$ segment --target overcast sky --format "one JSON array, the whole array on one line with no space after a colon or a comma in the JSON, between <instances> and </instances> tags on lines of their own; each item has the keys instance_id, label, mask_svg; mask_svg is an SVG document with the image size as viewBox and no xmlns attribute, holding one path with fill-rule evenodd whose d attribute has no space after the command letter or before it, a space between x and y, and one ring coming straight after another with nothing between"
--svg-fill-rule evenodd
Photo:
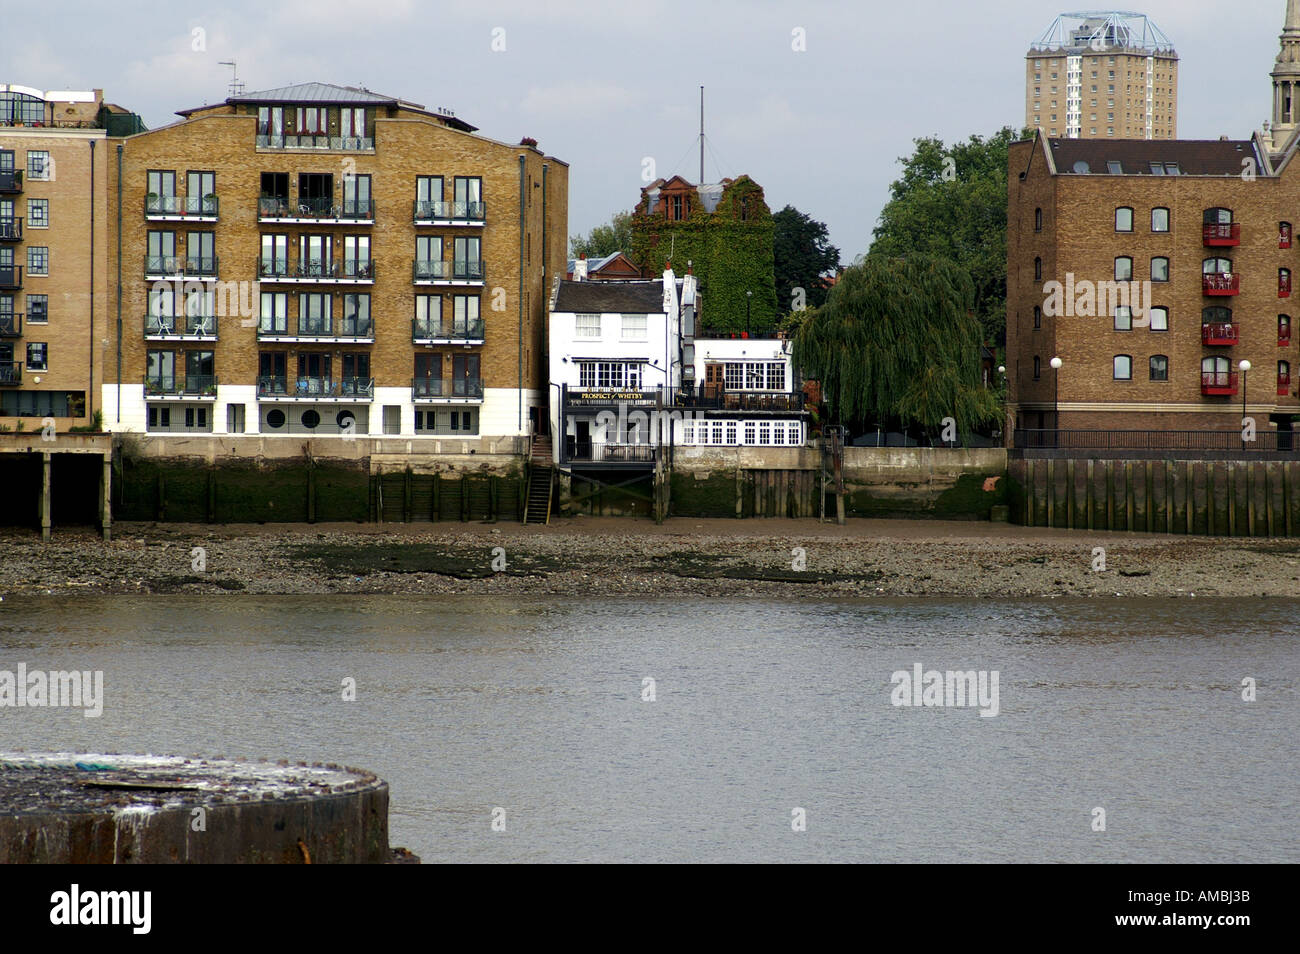
<instances>
[{"instance_id":1,"label":"overcast sky","mask_svg":"<svg viewBox=\"0 0 1300 954\"><path fill-rule=\"evenodd\" d=\"M638 201L645 158L654 159L654 173L698 179L698 86L706 86L707 180L748 173L763 186L773 211L789 203L827 223L845 261L866 250L886 193L915 137L935 134L949 141L1024 122L1024 53L1063 8L1029 0L893 0L889 3L769 0L743 2L499 0L458 3L407 0L229 0L217 4L121 1L98 9L84 2L6 3L0 81L48 89L104 88L107 98L141 114L151 128L173 121L175 110L223 100L231 72L218 61L234 59L249 91L311 81L357 85L433 107L446 106L490 137L514 143L531 135L545 151L571 163L569 233L585 231ZM1270 67L1276 54L1286 0L1151 0L1141 8L1172 39L1180 55L1180 138L1246 137L1270 115ZM806 50L794 51L794 30L802 29Z\"/></svg>"}]
</instances>

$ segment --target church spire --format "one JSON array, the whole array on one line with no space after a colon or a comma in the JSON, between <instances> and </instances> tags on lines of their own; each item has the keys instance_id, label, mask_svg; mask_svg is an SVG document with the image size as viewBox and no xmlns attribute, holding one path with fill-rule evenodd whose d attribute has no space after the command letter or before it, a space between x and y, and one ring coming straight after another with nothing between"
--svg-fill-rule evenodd
<instances>
[{"instance_id":1,"label":"church spire","mask_svg":"<svg viewBox=\"0 0 1300 954\"><path fill-rule=\"evenodd\" d=\"M1287 0L1284 28L1280 38L1280 48L1272 74L1273 86L1272 135L1272 149L1276 154L1284 149L1294 134L1300 121L1300 0Z\"/></svg>"}]
</instances>

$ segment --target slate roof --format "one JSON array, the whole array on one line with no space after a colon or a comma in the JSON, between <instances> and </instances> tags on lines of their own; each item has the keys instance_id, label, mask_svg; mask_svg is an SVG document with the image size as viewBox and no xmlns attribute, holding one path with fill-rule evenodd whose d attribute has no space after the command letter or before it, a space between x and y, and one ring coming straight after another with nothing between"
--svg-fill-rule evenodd
<instances>
[{"instance_id":1,"label":"slate roof","mask_svg":"<svg viewBox=\"0 0 1300 954\"><path fill-rule=\"evenodd\" d=\"M353 87L347 87L324 83L312 82L273 89L241 94L229 97L226 102L230 104L252 104L275 103L349 105L384 105L395 106L400 102L396 98Z\"/></svg>"},{"instance_id":2,"label":"slate roof","mask_svg":"<svg viewBox=\"0 0 1300 954\"><path fill-rule=\"evenodd\" d=\"M644 281L614 281L610 282L588 281L561 281L552 312L596 313L662 314L664 289L662 280Z\"/></svg>"},{"instance_id":3,"label":"slate roof","mask_svg":"<svg viewBox=\"0 0 1300 954\"><path fill-rule=\"evenodd\" d=\"M1252 140L1219 140L1047 139L1058 175L1146 175L1240 176L1244 168L1242 159L1253 158L1257 172L1266 168ZM1153 171L1152 163L1157 163L1162 172ZM1170 164L1174 164L1177 171L1170 172ZM1112 171L1112 163L1120 164Z\"/></svg>"}]
</instances>

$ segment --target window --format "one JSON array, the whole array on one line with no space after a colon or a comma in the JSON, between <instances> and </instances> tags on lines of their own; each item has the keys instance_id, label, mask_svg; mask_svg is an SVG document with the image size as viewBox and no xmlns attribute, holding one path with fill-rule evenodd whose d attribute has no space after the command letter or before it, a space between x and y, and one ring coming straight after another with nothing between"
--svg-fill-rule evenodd
<instances>
[{"instance_id":1,"label":"window","mask_svg":"<svg viewBox=\"0 0 1300 954\"><path fill-rule=\"evenodd\" d=\"M29 228L49 228L49 199L28 198L27 203L27 211L28 219L27 224Z\"/></svg>"},{"instance_id":2,"label":"window","mask_svg":"<svg viewBox=\"0 0 1300 954\"><path fill-rule=\"evenodd\" d=\"M1120 232L1133 232L1133 212L1132 208L1124 207L1120 207L1115 210L1115 231Z\"/></svg>"},{"instance_id":3,"label":"window","mask_svg":"<svg viewBox=\"0 0 1300 954\"><path fill-rule=\"evenodd\" d=\"M299 295L299 309L298 330L299 334L320 335L330 335L332 331L332 296L328 294L308 293Z\"/></svg>"},{"instance_id":4,"label":"window","mask_svg":"<svg viewBox=\"0 0 1300 954\"><path fill-rule=\"evenodd\" d=\"M1132 380L1132 357L1129 355L1115 355L1113 362L1113 378L1116 380Z\"/></svg>"},{"instance_id":5,"label":"window","mask_svg":"<svg viewBox=\"0 0 1300 954\"><path fill-rule=\"evenodd\" d=\"M346 139L360 140L366 136L366 110L362 107L342 107L340 111L340 136ZM352 147L357 147L361 144L353 142Z\"/></svg>"},{"instance_id":6,"label":"window","mask_svg":"<svg viewBox=\"0 0 1300 954\"><path fill-rule=\"evenodd\" d=\"M370 294L344 294L343 299L343 310L341 334L346 336L367 337L371 336L372 332L370 313Z\"/></svg>"},{"instance_id":7,"label":"window","mask_svg":"<svg viewBox=\"0 0 1300 954\"><path fill-rule=\"evenodd\" d=\"M1292 247L1292 225L1288 222L1279 222L1279 249L1288 249Z\"/></svg>"},{"instance_id":8,"label":"window","mask_svg":"<svg viewBox=\"0 0 1300 954\"><path fill-rule=\"evenodd\" d=\"M1039 356L1033 356L1033 379L1038 381L1041 377L1041 360Z\"/></svg>"},{"instance_id":9,"label":"window","mask_svg":"<svg viewBox=\"0 0 1300 954\"><path fill-rule=\"evenodd\" d=\"M26 299L26 306L27 312L26 319L29 324L48 322L48 296L27 294Z\"/></svg>"},{"instance_id":10,"label":"window","mask_svg":"<svg viewBox=\"0 0 1300 954\"><path fill-rule=\"evenodd\" d=\"M1107 169L1109 174L1116 175L1123 174L1122 164L1120 161L1107 161ZM1095 100L1092 105L1096 105Z\"/></svg>"},{"instance_id":11,"label":"window","mask_svg":"<svg viewBox=\"0 0 1300 954\"><path fill-rule=\"evenodd\" d=\"M1149 380L1154 381L1168 381L1168 357L1164 355L1153 355L1149 360Z\"/></svg>"},{"instance_id":12,"label":"window","mask_svg":"<svg viewBox=\"0 0 1300 954\"><path fill-rule=\"evenodd\" d=\"M28 342L26 350L26 366L29 371L46 371L48 367L48 355L47 344L43 342Z\"/></svg>"},{"instance_id":13,"label":"window","mask_svg":"<svg viewBox=\"0 0 1300 954\"><path fill-rule=\"evenodd\" d=\"M1041 232L1043 227L1043 213L1041 208L1036 208L1035 211L1034 228L1035 232Z\"/></svg>"},{"instance_id":14,"label":"window","mask_svg":"<svg viewBox=\"0 0 1300 954\"><path fill-rule=\"evenodd\" d=\"M1168 309L1164 307L1152 307L1149 311L1149 327L1151 331L1157 331L1164 332L1169 330Z\"/></svg>"},{"instance_id":15,"label":"window","mask_svg":"<svg viewBox=\"0 0 1300 954\"><path fill-rule=\"evenodd\" d=\"M1042 311L1040 306L1034 306L1033 311L1033 325L1034 329L1041 329Z\"/></svg>"},{"instance_id":16,"label":"window","mask_svg":"<svg viewBox=\"0 0 1300 954\"><path fill-rule=\"evenodd\" d=\"M1233 213L1231 209L1218 207L1205 210L1203 216L1203 223L1207 225L1230 225L1233 221Z\"/></svg>"},{"instance_id":17,"label":"window","mask_svg":"<svg viewBox=\"0 0 1300 954\"><path fill-rule=\"evenodd\" d=\"M1289 297L1291 293L1291 273L1289 269L1285 268L1278 269L1278 297Z\"/></svg>"},{"instance_id":18,"label":"window","mask_svg":"<svg viewBox=\"0 0 1300 954\"><path fill-rule=\"evenodd\" d=\"M1161 233L1168 232L1170 219L1168 208L1158 208L1153 209L1151 215L1151 231Z\"/></svg>"},{"instance_id":19,"label":"window","mask_svg":"<svg viewBox=\"0 0 1300 954\"><path fill-rule=\"evenodd\" d=\"M1162 257L1153 257L1151 260L1151 281L1156 282L1165 282L1169 281L1169 262L1168 258Z\"/></svg>"},{"instance_id":20,"label":"window","mask_svg":"<svg viewBox=\"0 0 1300 954\"><path fill-rule=\"evenodd\" d=\"M575 319L575 338L597 339L601 338L601 314L576 314Z\"/></svg>"},{"instance_id":21,"label":"window","mask_svg":"<svg viewBox=\"0 0 1300 954\"><path fill-rule=\"evenodd\" d=\"M456 336L481 337L483 333L480 317L481 300L478 296L457 295L453 297L453 320Z\"/></svg>"},{"instance_id":22,"label":"window","mask_svg":"<svg viewBox=\"0 0 1300 954\"><path fill-rule=\"evenodd\" d=\"M676 195L671 197L670 202L670 219L675 220L681 220L683 217L683 199L681 195Z\"/></svg>"},{"instance_id":23,"label":"window","mask_svg":"<svg viewBox=\"0 0 1300 954\"><path fill-rule=\"evenodd\" d=\"M623 389L636 390L641 387L641 365L635 362L601 361L579 361L579 387L584 388L594 388L619 390Z\"/></svg>"},{"instance_id":24,"label":"window","mask_svg":"<svg viewBox=\"0 0 1300 954\"><path fill-rule=\"evenodd\" d=\"M1035 280L1041 280L1043 272L1042 269L1042 261L1041 257L1036 257L1034 261L1034 276Z\"/></svg>"},{"instance_id":25,"label":"window","mask_svg":"<svg viewBox=\"0 0 1300 954\"><path fill-rule=\"evenodd\" d=\"M52 167L48 151L28 150L27 155L27 179L32 180L47 180L51 177Z\"/></svg>"},{"instance_id":26,"label":"window","mask_svg":"<svg viewBox=\"0 0 1300 954\"><path fill-rule=\"evenodd\" d=\"M261 306L258 333L267 334L277 334L282 335L287 333L287 294L262 292L260 296L261 300Z\"/></svg>"},{"instance_id":27,"label":"window","mask_svg":"<svg viewBox=\"0 0 1300 954\"><path fill-rule=\"evenodd\" d=\"M476 219L483 217L482 179L478 177L455 177L453 183L453 217L460 219Z\"/></svg>"},{"instance_id":28,"label":"window","mask_svg":"<svg viewBox=\"0 0 1300 954\"><path fill-rule=\"evenodd\" d=\"M1133 309L1126 305L1115 305L1115 331L1133 331Z\"/></svg>"},{"instance_id":29,"label":"window","mask_svg":"<svg viewBox=\"0 0 1300 954\"><path fill-rule=\"evenodd\" d=\"M625 341L645 341L647 337L647 316L643 314L623 314L621 324L621 339Z\"/></svg>"},{"instance_id":30,"label":"window","mask_svg":"<svg viewBox=\"0 0 1300 954\"><path fill-rule=\"evenodd\" d=\"M1282 360L1277 363L1277 386L1276 391L1279 396L1285 396L1289 394L1291 381L1290 372L1290 365L1288 361Z\"/></svg>"},{"instance_id":31,"label":"window","mask_svg":"<svg viewBox=\"0 0 1300 954\"><path fill-rule=\"evenodd\" d=\"M49 275L49 247L36 247L28 246L28 264L27 269L29 275Z\"/></svg>"},{"instance_id":32,"label":"window","mask_svg":"<svg viewBox=\"0 0 1300 954\"><path fill-rule=\"evenodd\" d=\"M1291 329L1292 325L1290 316L1282 314L1277 318L1278 338L1278 345L1281 347L1288 347L1291 340ZM28 298L30 311L31 295Z\"/></svg>"},{"instance_id":33,"label":"window","mask_svg":"<svg viewBox=\"0 0 1300 954\"><path fill-rule=\"evenodd\" d=\"M1203 261L1203 274L1208 275L1231 275L1233 270L1231 260L1224 258L1211 258Z\"/></svg>"},{"instance_id":34,"label":"window","mask_svg":"<svg viewBox=\"0 0 1300 954\"><path fill-rule=\"evenodd\" d=\"M1130 281L1132 278L1132 260L1130 257L1122 256L1116 258L1114 262L1114 277L1116 281Z\"/></svg>"},{"instance_id":35,"label":"window","mask_svg":"<svg viewBox=\"0 0 1300 954\"><path fill-rule=\"evenodd\" d=\"M323 135L327 132L327 109L319 107L297 107L297 130L300 134Z\"/></svg>"}]
</instances>

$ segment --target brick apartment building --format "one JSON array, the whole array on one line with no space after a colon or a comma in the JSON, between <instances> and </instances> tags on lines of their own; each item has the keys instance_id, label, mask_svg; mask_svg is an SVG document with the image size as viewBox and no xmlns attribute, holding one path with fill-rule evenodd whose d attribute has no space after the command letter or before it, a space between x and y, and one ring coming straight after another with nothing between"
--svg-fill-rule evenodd
<instances>
[{"instance_id":1,"label":"brick apartment building","mask_svg":"<svg viewBox=\"0 0 1300 954\"><path fill-rule=\"evenodd\" d=\"M108 254L111 143L143 128L138 117L103 101L102 91L43 91L18 85L0 85L0 428L36 430L51 417L59 430L88 424L99 407L98 395L109 301Z\"/></svg>"},{"instance_id":2,"label":"brick apartment building","mask_svg":"<svg viewBox=\"0 0 1300 954\"><path fill-rule=\"evenodd\" d=\"M1048 139L1040 135L1032 141L1013 144L1010 151L1008 243L1008 413L1019 428L1182 430L1241 428L1243 400L1262 431L1267 421L1286 429L1300 409L1295 380L1294 318L1300 315L1293 278L1300 261L1293 231L1300 199L1300 164L1294 163L1295 144L1274 163L1263 135L1247 140L1155 142ZM1115 293L1131 281L1146 300L1126 302ZM1252 365L1245 376L1239 371L1242 359Z\"/></svg>"},{"instance_id":3,"label":"brick apartment building","mask_svg":"<svg viewBox=\"0 0 1300 954\"><path fill-rule=\"evenodd\" d=\"M475 127L449 114L361 89L312 83L228 97L222 104L180 111L182 121L126 139L111 158L114 214L121 203L121 235L111 246L109 282L122 282L121 304L113 303L103 386L104 425L113 430L165 433L451 436L477 438L525 435L546 418L545 312L548 286L566 265L568 164L544 155L530 139L514 146L475 135Z\"/></svg>"}]
</instances>

